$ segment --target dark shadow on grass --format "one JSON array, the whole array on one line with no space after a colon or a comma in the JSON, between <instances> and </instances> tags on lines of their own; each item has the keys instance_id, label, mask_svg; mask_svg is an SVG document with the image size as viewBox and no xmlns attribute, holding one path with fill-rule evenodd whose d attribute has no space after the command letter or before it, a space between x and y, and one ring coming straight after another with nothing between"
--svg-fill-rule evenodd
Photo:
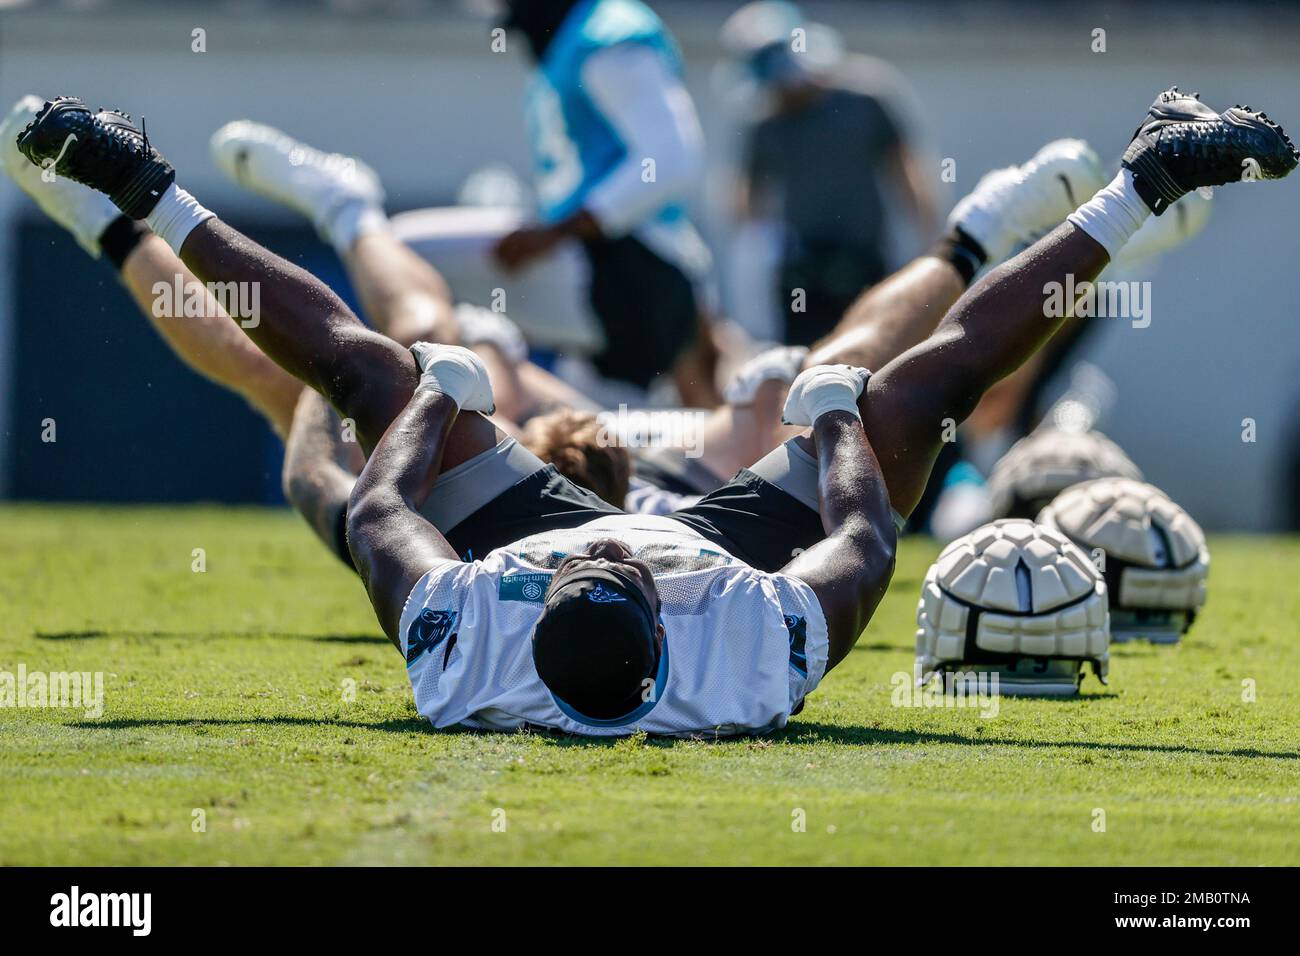
<instances>
[{"instance_id":1,"label":"dark shadow on grass","mask_svg":"<svg viewBox=\"0 0 1300 956\"><path fill-rule=\"evenodd\" d=\"M499 732L459 726L434 730L423 717L394 718L370 722L324 717L287 716L259 716L244 718L141 718L89 719L69 721L64 726L89 730L120 730L174 728L284 726L332 727L402 733L490 736L502 736ZM557 745L605 748L616 745L623 737L588 737L537 727L522 730L517 733L537 736ZM647 739L647 745L667 747L679 742L674 738L652 737Z\"/></svg>"},{"instance_id":2,"label":"dark shadow on grass","mask_svg":"<svg viewBox=\"0 0 1300 956\"><path fill-rule=\"evenodd\" d=\"M794 743L833 743L851 746L873 746L899 744L949 744L983 746L1004 746L1036 749L1059 748L1121 752L1147 752L1290 760L1300 759L1300 752L1264 751L1253 748L1207 749L1183 745L1120 743L1080 740L1028 740L942 732L932 732L806 722L796 720L780 731L774 733L771 739Z\"/></svg>"},{"instance_id":3,"label":"dark shadow on grass","mask_svg":"<svg viewBox=\"0 0 1300 956\"><path fill-rule=\"evenodd\" d=\"M125 730L155 728L182 728L260 726L306 726L333 727L405 733L427 733L430 728L429 723L420 717L396 718L369 722L323 717L319 718L288 716L256 716L245 718L128 718L70 721L64 726L93 730Z\"/></svg>"},{"instance_id":4,"label":"dark shadow on grass","mask_svg":"<svg viewBox=\"0 0 1300 956\"><path fill-rule=\"evenodd\" d=\"M440 735L501 736L501 732L458 726L435 730L423 717L394 718L370 722L324 717L260 716L245 718L125 718L69 721L64 726L90 730L126 730L156 728L182 728L260 726L272 727L279 726L336 727L346 729L375 730L407 734L436 733ZM619 737L586 737L538 727L517 732L534 735L560 745L607 747L618 743ZM649 738L647 744L670 746L677 741L672 738Z\"/></svg>"},{"instance_id":5,"label":"dark shadow on grass","mask_svg":"<svg viewBox=\"0 0 1300 956\"><path fill-rule=\"evenodd\" d=\"M856 747L939 744L974 746L1003 746L1036 749L1060 748L1121 753L1160 753L1289 760L1300 759L1300 752L1264 751L1253 748L1209 749L1180 745L1124 743L1071 740L1028 740L943 732L919 731L801 721L797 719L785 728L763 737L718 738L718 742L742 743L757 740L794 744L828 743ZM393 718L371 722L326 717L258 716L246 718L128 718L70 721L65 726L91 730L125 730L151 728L171 728L285 726L334 727L352 730L371 730L407 734L431 733L430 725L421 717ZM522 732L536 735L554 745L569 748L604 749L617 745L622 737L586 737L538 728ZM668 748L687 742L676 738L648 737L644 745ZM495 732L459 727L436 731L440 734L487 735ZM693 741L713 742L712 738L701 736Z\"/></svg>"},{"instance_id":6,"label":"dark shadow on grass","mask_svg":"<svg viewBox=\"0 0 1300 956\"><path fill-rule=\"evenodd\" d=\"M1131 658L1154 658L1173 653L1174 645L1157 645L1144 642L1140 644L1135 642L1126 644L1112 642L1109 649L1112 657Z\"/></svg>"},{"instance_id":7,"label":"dark shadow on grass","mask_svg":"<svg viewBox=\"0 0 1300 956\"><path fill-rule=\"evenodd\" d=\"M79 631L45 632L37 630L33 635L37 640L58 641L68 641L122 638L205 640L229 638L256 638L302 640L327 643L356 644L389 644L389 640L381 635L361 634L325 635L259 631L219 631L213 632L179 631L83 630Z\"/></svg>"}]
</instances>

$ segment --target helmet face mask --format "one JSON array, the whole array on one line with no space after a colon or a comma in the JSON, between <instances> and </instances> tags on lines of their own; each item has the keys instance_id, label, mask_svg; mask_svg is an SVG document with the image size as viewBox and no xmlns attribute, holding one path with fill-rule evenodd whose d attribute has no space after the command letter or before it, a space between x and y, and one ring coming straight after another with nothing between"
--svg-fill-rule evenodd
<instances>
[{"instance_id":1,"label":"helmet face mask","mask_svg":"<svg viewBox=\"0 0 1300 956\"><path fill-rule=\"evenodd\" d=\"M980 661L969 660L956 663L942 663L925 679L918 682L919 686L925 686L931 680L948 683L953 675L977 673L991 685L996 687L999 694L1008 696L1067 697L1077 695L1086 676L1085 661L1070 658L1028 657L1016 655L1001 655L1001 662L992 658ZM1094 661L1093 673L1101 676Z\"/></svg>"},{"instance_id":2,"label":"helmet face mask","mask_svg":"<svg viewBox=\"0 0 1300 956\"><path fill-rule=\"evenodd\" d=\"M1157 644L1176 644L1188 630L1197 616L1195 611L1176 611L1111 607L1112 642L1119 643L1142 640Z\"/></svg>"}]
</instances>

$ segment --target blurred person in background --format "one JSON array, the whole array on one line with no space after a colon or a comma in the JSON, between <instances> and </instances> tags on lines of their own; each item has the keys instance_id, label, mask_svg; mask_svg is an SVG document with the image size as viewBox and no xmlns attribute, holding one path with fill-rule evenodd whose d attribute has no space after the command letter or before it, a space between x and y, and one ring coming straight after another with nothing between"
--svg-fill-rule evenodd
<instances>
[{"instance_id":1,"label":"blurred person in background","mask_svg":"<svg viewBox=\"0 0 1300 956\"><path fill-rule=\"evenodd\" d=\"M695 286L711 266L707 248L686 216L682 201L704 169L703 135L693 102L684 84L682 64L676 43L653 11L639 0L507 0L507 28L524 38L536 65L526 96L526 117L534 160L540 220L509 233L495 248L497 260L509 270L522 269L567 241L580 241L590 266L589 301L607 340L592 362L602 375L646 389L656 376L677 370L678 391L689 400L689 385L712 374L683 373L684 354L702 329Z\"/></svg>"},{"instance_id":2,"label":"blurred person in background","mask_svg":"<svg viewBox=\"0 0 1300 956\"><path fill-rule=\"evenodd\" d=\"M790 3L761 0L741 6L723 25L722 42L762 101L761 117L748 129L737 209L742 220L776 220L784 226L777 288L778 304L785 318L784 342L808 346L829 332L859 294L890 272L886 250L890 228L885 197L895 195L926 242L938 225L936 201L894 110L903 86L894 68L874 58L843 56L839 34L825 25L808 22L799 8Z\"/></svg>"}]
</instances>

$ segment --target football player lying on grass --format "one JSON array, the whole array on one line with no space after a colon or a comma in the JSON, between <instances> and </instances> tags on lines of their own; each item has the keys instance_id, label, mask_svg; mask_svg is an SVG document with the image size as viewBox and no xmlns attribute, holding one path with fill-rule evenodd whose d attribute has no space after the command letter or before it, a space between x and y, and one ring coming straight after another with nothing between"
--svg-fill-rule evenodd
<instances>
[{"instance_id":1,"label":"football player lying on grass","mask_svg":"<svg viewBox=\"0 0 1300 956\"><path fill-rule=\"evenodd\" d=\"M243 330L261 350L355 421L368 462L352 494L347 537L381 625L406 656L418 708L432 723L502 729L534 724L587 734L756 732L783 725L826 672L848 654L887 586L893 563L894 521L914 507L941 444L943 419L963 420L985 390L1036 352L1063 320L1044 315L1043 289L1050 283L1089 283L1152 211L1160 213L1190 189L1235 181L1247 165L1264 178L1281 178L1297 166L1297 152L1275 123L1242 107L1220 113L1173 89L1157 98L1125 152L1121 173L1051 233L961 294L968 272L938 255L919 260L894 279L929 307L956 298L933 333L870 376L854 364L854 330L818 349L818 361L791 388L785 411L791 423L812 427L691 507L666 518L627 515L577 488L504 437L482 414L493 407L482 364L457 347L420 344L409 350L364 326L326 286L224 224L174 183L175 171L122 114L90 111L79 99L56 99L19 135L18 148L34 163L55 162L60 173L106 193L125 214L148 224L203 282L260 282L262 321ZM967 231L953 237L953 257L982 262L988 251Z\"/></svg>"},{"instance_id":2,"label":"football player lying on grass","mask_svg":"<svg viewBox=\"0 0 1300 956\"><path fill-rule=\"evenodd\" d=\"M690 444L640 447L609 439L610 427L595 416L596 406L527 359L527 342L506 316L454 300L439 272L395 238L383 206L384 190L377 174L361 159L319 150L267 125L241 120L223 125L210 140L213 159L235 182L306 217L337 252L373 326L405 346L421 340L464 343L484 359L497 401L496 423L570 480L629 512L664 514L690 506L796 432L779 421L788 388L806 360L807 349L773 348L756 356L737 371L723 391L724 404L698 416L689 412ZM265 357L230 323L216 300L145 224L122 216L106 197L63 177L48 180L18 152L14 140L45 102L31 95L20 99L0 127L0 165L56 220L73 232L90 253L110 260L148 318L184 361L261 409L286 443L283 483L286 497L330 550L350 565L344 530L346 502L364 459L327 403ZM976 261L950 238L962 232L975 238L992 265L1043 234L1074 210L1073 196L1089 196L1105 183L1099 159L1078 139L1052 141L1026 163L990 171L952 212L949 236L922 259L938 256L972 272ZM903 276L866 293L848 311L832 339L842 353L852 340L856 364L879 368L929 333L952 299L929 302L916 297L915 270L903 270ZM1158 252L1186 237L1171 227L1180 216L1150 218L1126 248ZM170 311L153 293L159 283L171 289L179 275L187 293L203 298L202 308Z\"/></svg>"}]
</instances>

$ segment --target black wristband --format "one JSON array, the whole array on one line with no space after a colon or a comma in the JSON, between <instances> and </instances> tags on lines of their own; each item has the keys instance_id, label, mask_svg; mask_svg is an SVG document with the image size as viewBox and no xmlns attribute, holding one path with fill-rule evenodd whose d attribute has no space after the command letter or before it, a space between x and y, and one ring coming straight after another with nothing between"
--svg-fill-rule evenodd
<instances>
[{"instance_id":1,"label":"black wristband","mask_svg":"<svg viewBox=\"0 0 1300 956\"><path fill-rule=\"evenodd\" d=\"M965 284L969 285L974 276L987 260L987 254L979 243L957 227L936 242L927 253L949 263L959 272Z\"/></svg>"},{"instance_id":2,"label":"black wristband","mask_svg":"<svg viewBox=\"0 0 1300 956\"><path fill-rule=\"evenodd\" d=\"M99 243L103 254L113 265L116 270L120 272L126 259L145 236L151 234L148 226L142 221L133 220L125 215L120 215L109 224L100 236Z\"/></svg>"}]
</instances>

